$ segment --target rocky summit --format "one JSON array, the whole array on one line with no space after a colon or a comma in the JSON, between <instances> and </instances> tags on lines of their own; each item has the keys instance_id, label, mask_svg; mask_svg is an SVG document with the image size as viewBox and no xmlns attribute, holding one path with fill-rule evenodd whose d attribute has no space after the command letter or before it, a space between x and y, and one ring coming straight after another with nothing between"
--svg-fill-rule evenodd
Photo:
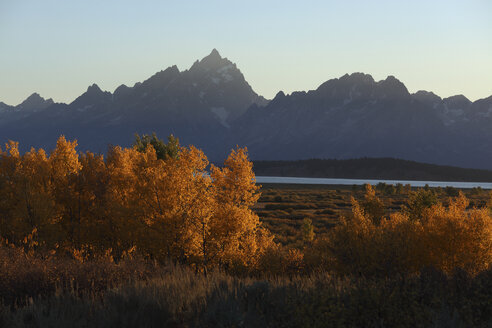
<instances>
[{"instance_id":1,"label":"rocky summit","mask_svg":"<svg viewBox=\"0 0 492 328\"><path fill-rule=\"evenodd\" d=\"M430 91L421 91L411 94L402 82L392 75L381 81L375 81L371 75L360 73L347 74L339 78L326 81L315 90L296 92L287 95L280 91L271 102L254 92L237 66L214 49L209 55L196 62L187 70L181 71L174 65L133 86L120 85L114 92L103 91L95 83L70 104L55 103L50 99L46 100L36 93L17 106L10 106L0 102L0 142L5 143L8 139L19 141L23 150L33 147L51 148L60 134L79 141L80 149L105 152L109 144L130 145L135 134L155 132L162 138L170 134L178 136L183 144L193 144L203 149L213 161L221 161L234 145L247 146L251 157L256 160L291 160L313 158L330 158L389 157L439 164L492 169L492 97L472 102L462 95L442 99Z\"/></svg>"}]
</instances>

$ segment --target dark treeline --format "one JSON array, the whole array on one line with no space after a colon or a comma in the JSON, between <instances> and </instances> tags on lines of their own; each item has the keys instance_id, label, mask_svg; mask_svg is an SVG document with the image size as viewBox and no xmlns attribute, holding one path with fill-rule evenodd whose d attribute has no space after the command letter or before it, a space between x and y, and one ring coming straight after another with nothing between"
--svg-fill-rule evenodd
<instances>
[{"instance_id":1,"label":"dark treeline","mask_svg":"<svg viewBox=\"0 0 492 328\"><path fill-rule=\"evenodd\" d=\"M391 158L362 158L358 159L348 159L344 160L330 159L315 159L292 161L254 161L254 171L256 175L261 176L311 177L316 178L337 178L370 179L407 180L436 181L483 182L492 182L492 171L487 170L462 168L451 166L444 166Z\"/></svg>"}]
</instances>

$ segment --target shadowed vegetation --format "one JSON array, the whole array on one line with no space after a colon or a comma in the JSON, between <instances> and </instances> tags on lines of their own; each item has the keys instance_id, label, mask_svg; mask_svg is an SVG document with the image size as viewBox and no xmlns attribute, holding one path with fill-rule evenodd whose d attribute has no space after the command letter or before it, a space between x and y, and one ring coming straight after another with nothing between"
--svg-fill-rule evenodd
<instances>
[{"instance_id":1,"label":"shadowed vegetation","mask_svg":"<svg viewBox=\"0 0 492 328\"><path fill-rule=\"evenodd\" d=\"M324 272L301 276L269 278L236 277L213 271L206 276L192 272L187 267L170 265L150 266L139 261L116 264L103 260L92 260L83 264L64 259L52 262L48 267L56 264L61 266L57 273L52 268L49 274L38 274L44 271L44 264L35 261L28 270L19 268L12 273L21 275L8 281L11 286L17 287L17 296L21 296L21 289L14 283L23 283L24 288L40 292L38 297L26 294L22 305L0 307L0 326L5 327L223 327L442 327L489 327L492 322L492 270L485 271L473 277L460 270L447 275L431 269L412 275L397 276L383 279L354 276L337 277ZM53 280L61 279L58 286L66 279L72 282L64 288L54 288ZM25 278L28 273L39 278L34 281Z\"/></svg>"}]
</instances>

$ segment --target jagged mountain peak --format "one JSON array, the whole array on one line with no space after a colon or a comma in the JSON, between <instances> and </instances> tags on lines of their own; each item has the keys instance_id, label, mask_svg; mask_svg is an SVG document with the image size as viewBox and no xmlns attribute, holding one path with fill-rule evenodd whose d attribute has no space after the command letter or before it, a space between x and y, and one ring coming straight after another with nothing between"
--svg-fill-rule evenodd
<instances>
[{"instance_id":1,"label":"jagged mountain peak","mask_svg":"<svg viewBox=\"0 0 492 328\"><path fill-rule=\"evenodd\" d=\"M274 98L275 99L280 99L286 97L286 95L283 91L279 91Z\"/></svg>"},{"instance_id":2,"label":"jagged mountain peak","mask_svg":"<svg viewBox=\"0 0 492 328\"><path fill-rule=\"evenodd\" d=\"M377 84L371 75L359 72L355 72L350 74L346 74L338 78L331 79L321 84L316 90L320 92L325 96L337 98L355 97L356 95L360 95L364 94L368 97L373 89L377 87Z\"/></svg>"},{"instance_id":3,"label":"jagged mountain peak","mask_svg":"<svg viewBox=\"0 0 492 328\"><path fill-rule=\"evenodd\" d=\"M408 98L410 95L405 85L393 76L388 76L386 79L376 82L370 74L357 72L350 74L346 74L337 79L331 79L321 84L316 90L316 94L325 99L335 99L344 102L345 104L357 100L363 100L389 99Z\"/></svg>"},{"instance_id":4,"label":"jagged mountain peak","mask_svg":"<svg viewBox=\"0 0 492 328\"><path fill-rule=\"evenodd\" d=\"M100 103L108 101L113 95L109 92L101 90L99 86L95 83L94 83L88 87L86 92L74 100L70 105L76 107L77 109L91 107Z\"/></svg>"},{"instance_id":5,"label":"jagged mountain peak","mask_svg":"<svg viewBox=\"0 0 492 328\"><path fill-rule=\"evenodd\" d=\"M152 76L140 84L136 84L135 86L150 87L153 89L162 89L166 87L169 83L180 75L180 71L176 65L174 65L167 68L156 73Z\"/></svg>"},{"instance_id":6,"label":"jagged mountain peak","mask_svg":"<svg viewBox=\"0 0 492 328\"><path fill-rule=\"evenodd\" d=\"M119 98L119 97L127 95L131 92L132 88L131 88L124 84L122 84L116 88L113 93L113 94L115 98Z\"/></svg>"},{"instance_id":7,"label":"jagged mountain peak","mask_svg":"<svg viewBox=\"0 0 492 328\"><path fill-rule=\"evenodd\" d=\"M420 90L411 95L414 97L414 98L420 101L427 103L437 103L443 100L442 99L442 98L432 92L427 91L423 90Z\"/></svg>"},{"instance_id":8,"label":"jagged mountain peak","mask_svg":"<svg viewBox=\"0 0 492 328\"><path fill-rule=\"evenodd\" d=\"M279 91L271 101L270 103L273 104L277 104L287 98L287 96L283 91Z\"/></svg>"},{"instance_id":9,"label":"jagged mountain peak","mask_svg":"<svg viewBox=\"0 0 492 328\"><path fill-rule=\"evenodd\" d=\"M472 102L467 98L463 95L457 95L449 97L443 99L443 103L447 109L452 111L456 114L462 115L463 114L468 112L472 104Z\"/></svg>"},{"instance_id":10,"label":"jagged mountain peak","mask_svg":"<svg viewBox=\"0 0 492 328\"><path fill-rule=\"evenodd\" d=\"M405 97L410 96L410 95L407 88L406 87L402 82L392 75L389 75L386 79L378 82L378 83L383 89L384 95L388 97Z\"/></svg>"},{"instance_id":11,"label":"jagged mountain peak","mask_svg":"<svg viewBox=\"0 0 492 328\"><path fill-rule=\"evenodd\" d=\"M155 116L154 120L175 121L180 121L180 124L189 123L194 121L207 122L211 125L218 123L228 128L230 122L241 115L253 104L266 105L266 100L255 93L247 82L237 66L226 58L222 58L215 48L209 55L198 61L188 70L180 71L176 65L171 66L156 73L144 81L137 83L132 87L121 85L115 89L113 94L103 91L95 84L91 85L86 92L69 105L75 111L79 113L94 109L106 115L122 115L109 124L119 124L129 117L142 110Z\"/></svg>"},{"instance_id":12,"label":"jagged mountain peak","mask_svg":"<svg viewBox=\"0 0 492 328\"><path fill-rule=\"evenodd\" d=\"M16 107L21 110L28 111L32 111L41 110L46 108L55 103L53 101L51 98L47 99L45 99L38 94L38 93L35 92L25 99L22 103L17 106Z\"/></svg>"},{"instance_id":13,"label":"jagged mountain peak","mask_svg":"<svg viewBox=\"0 0 492 328\"><path fill-rule=\"evenodd\" d=\"M179 69L176 65L172 65L164 70L162 70L153 75L153 76L166 75L175 75L180 73Z\"/></svg>"},{"instance_id":14,"label":"jagged mountain peak","mask_svg":"<svg viewBox=\"0 0 492 328\"><path fill-rule=\"evenodd\" d=\"M360 83L367 84L371 84L375 83L374 79L373 78L370 74L366 74L361 72L355 72L351 74L346 74L339 78L340 81L342 81L350 83L354 83L358 84Z\"/></svg>"},{"instance_id":15,"label":"jagged mountain peak","mask_svg":"<svg viewBox=\"0 0 492 328\"><path fill-rule=\"evenodd\" d=\"M94 83L88 87L86 93L92 94L96 94L103 93L103 92L100 88L96 83Z\"/></svg>"},{"instance_id":16,"label":"jagged mountain peak","mask_svg":"<svg viewBox=\"0 0 492 328\"><path fill-rule=\"evenodd\" d=\"M406 88L402 82L394 76L392 75L390 75L386 77L386 79L379 81L380 84L389 85L395 86L402 87L402 86Z\"/></svg>"},{"instance_id":17,"label":"jagged mountain peak","mask_svg":"<svg viewBox=\"0 0 492 328\"><path fill-rule=\"evenodd\" d=\"M218 51L214 48L210 54L200 60L195 62L190 69L190 72L199 71L215 71L219 69L229 65L233 65L237 69L231 61L226 58L221 57Z\"/></svg>"},{"instance_id":18,"label":"jagged mountain peak","mask_svg":"<svg viewBox=\"0 0 492 328\"><path fill-rule=\"evenodd\" d=\"M213 48L211 52L208 56L209 57L216 57L221 58L221 56L217 49L215 48Z\"/></svg>"},{"instance_id":19,"label":"jagged mountain peak","mask_svg":"<svg viewBox=\"0 0 492 328\"><path fill-rule=\"evenodd\" d=\"M124 84L119 85L113 92L114 94L122 92L128 89L129 89L131 88Z\"/></svg>"},{"instance_id":20,"label":"jagged mountain peak","mask_svg":"<svg viewBox=\"0 0 492 328\"><path fill-rule=\"evenodd\" d=\"M43 98L38 94L40 93L35 92L33 93L25 99L27 100L34 99L42 99L44 100L44 98Z\"/></svg>"},{"instance_id":21,"label":"jagged mountain peak","mask_svg":"<svg viewBox=\"0 0 492 328\"><path fill-rule=\"evenodd\" d=\"M471 104L471 101L463 95L461 93L460 95L456 95L445 98L444 97L443 101L448 104L454 103L452 104L460 104L467 105Z\"/></svg>"},{"instance_id":22,"label":"jagged mountain peak","mask_svg":"<svg viewBox=\"0 0 492 328\"><path fill-rule=\"evenodd\" d=\"M61 133L78 137L82 148L103 152L108 143L129 145L133 134L155 132L162 137L171 134L179 135L184 145L193 144L204 149L216 161L235 144L248 146L253 157L267 159L326 157L340 158L370 156L390 156L467 165L478 163L491 163L492 153L484 145L491 144L492 97L472 103L462 95L442 99L431 92L422 90L410 95L405 85L393 76L376 82L371 75L359 72L344 75L327 81L314 90L306 92L279 92L269 104L255 93L235 64L215 50L194 63L189 69L181 71L175 66L171 66L132 86L121 85L112 93L101 90L97 84L90 85L84 93L70 104L56 104L40 113L22 111L0 103L0 140L17 139L27 147L35 145L44 147ZM43 100L39 94L32 94L31 100Z\"/></svg>"}]
</instances>

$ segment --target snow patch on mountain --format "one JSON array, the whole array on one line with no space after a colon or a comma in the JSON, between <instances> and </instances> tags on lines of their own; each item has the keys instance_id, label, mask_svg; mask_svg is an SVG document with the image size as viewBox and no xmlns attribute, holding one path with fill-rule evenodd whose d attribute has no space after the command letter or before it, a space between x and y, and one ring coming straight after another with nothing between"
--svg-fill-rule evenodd
<instances>
[{"instance_id":1,"label":"snow patch on mountain","mask_svg":"<svg viewBox=\"0 0 492 328\"><path fill-rule=\"evenodd\" d=\"M211 112L215 114L219 120L219 121L224 127L229 128L231 127L227 121L227 120L230 114L224 107L211 107Z\"/></svg>"},{"instance_id":2,"label":"snow patch on mountain","mask_svg":"<svg viewBox=\"0 0 492 328\"><path fill-rule=\"evenodd\" d=\"M464 121L465 110L460 108L449 108L447 104L444 104L440 115L443 123L446 127L447 126L453 125L460 121ZM435 104L433 107L434 109L439 108L439 104Z\"/></svg>"},{"instance_id":3,"label":"snow patch on mountain","mask_svg":"<svg viewBox=\"0 0 492 328\"><path fill-rule=\"evenodd\" d=\"M489 108L483 112L481 112L477 113L478 118L479 117L486 118L490 118L492 115L492 107Z\"/></svg>"},{"instance_id":4,"label":"snow patch on mountain","mask_svg":"<svg viewBox=\"0 0 492 328\"><path fill-rule=\"evenodd\" d=\"M223 81L227 82L231 82L234 79L230 72L232 70L234 70L234 66L233 64L229 64L227 65L222 67L217 70L217 73L222 77Z\"/></svg>"}]
</instances>

